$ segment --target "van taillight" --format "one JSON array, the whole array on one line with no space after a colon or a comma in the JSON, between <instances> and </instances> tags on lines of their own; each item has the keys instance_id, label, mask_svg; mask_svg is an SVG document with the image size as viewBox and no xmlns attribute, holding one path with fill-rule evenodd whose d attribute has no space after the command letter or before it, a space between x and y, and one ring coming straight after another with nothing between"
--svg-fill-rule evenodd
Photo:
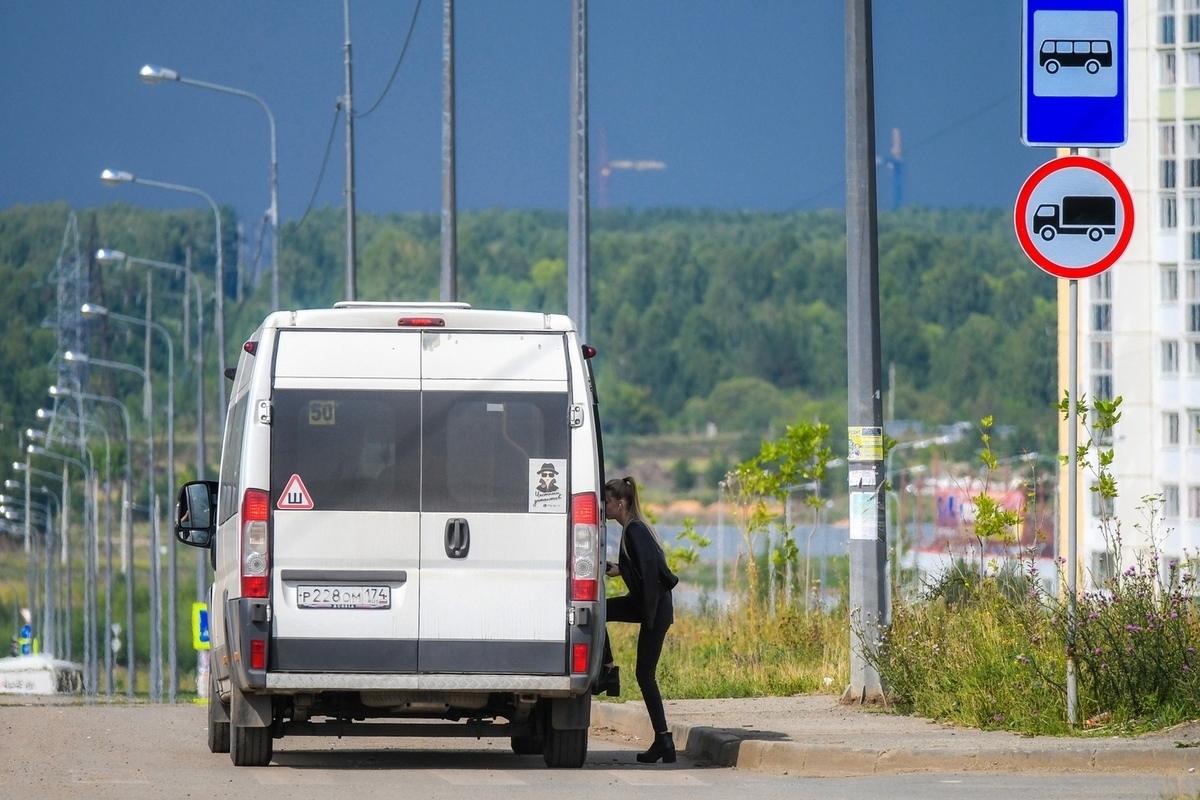
<instances>
[{"instance_id":1,"label":"van taillight","mask_svg":"<svg viewBox=\"0 0 1200 800\"><path fill-rule=\"evenodd\" d=\"M597 496L593 493L583 493L572 496L572 556L571 599L575 601L595 601L598 596L598 511Z\"/></svg>"},{"instance_id":2,"label":"van taillight","mask_svg":"<svg viewBox=\"0 0 1200 800\"><path fill-rule=\"evenodd\" d=\"M265 640L255 639L250 640L250 668L256 670L262 670L266 668L266 644Z\"/></svg>"},{"instance_id":3,"label":"van taillight","mask_svg":"<svg viewBox=\"0 0 1200 800\"><path fill-rule=\"evenodd\" d=\"M574 643L572 653L572 673L585 673L588 671L589 651L588 643Z\"/></svg>"},{"instance_id":4,"label":"van taillight","mask_svg":"<svg viewBox=\"0 0 1200 800\"><path fill-rule=\"evenodd\" d=\"M248 489L244 492L241 515L241 588L243 597L266 598L268 594L270 579L269 534L269 493L259 489Z\"/></svg>"}]
</instances>

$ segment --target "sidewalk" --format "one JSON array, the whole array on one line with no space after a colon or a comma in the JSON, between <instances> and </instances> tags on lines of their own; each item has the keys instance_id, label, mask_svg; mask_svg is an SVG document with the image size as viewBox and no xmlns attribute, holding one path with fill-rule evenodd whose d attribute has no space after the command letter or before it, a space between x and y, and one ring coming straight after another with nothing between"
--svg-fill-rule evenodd
<instances>
[{"instance_id":1,"label":"sidewalk","mask_svg":"<svg viewBox=\"0 0 1200 800\"><path fill-rule=\"evenodd\" d=\"M813 695L792 697L666 701L666 713L678 748L719 765L766 772L817 777L838 777L919 772L1129 772L1162 775L1194 773L1200 766L1200 746L1180 747L1176 744L1200 745L1200 722L1137 737L1082 738L1076 737L1028 737L1006 732L974 730L875 710L839 705L833 696ZM593 702L592 724L649 742L654 737L642 702L622 703Z\"/></svg>"}]
</instances>

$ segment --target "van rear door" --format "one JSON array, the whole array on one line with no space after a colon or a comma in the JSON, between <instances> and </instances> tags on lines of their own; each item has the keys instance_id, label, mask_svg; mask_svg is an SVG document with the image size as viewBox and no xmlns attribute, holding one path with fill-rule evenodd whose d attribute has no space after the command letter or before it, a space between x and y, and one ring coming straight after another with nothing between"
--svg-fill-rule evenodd
<instances>
[{"instance_id":1,"label":"van rear door","mask_svg":"<svg viewBox=\"0 0 1200 800\"><path fill-rule=\"evenodd\" d=\"M562 333L440 332L422 332L422 509L420 517L420 607L418 669L421 673L562 674L568 672L568 514L570 499L568 398L569 388L565 339Z\"/></svg>"},{"instance_id":2,"label":"van rear door","mask_svg":"<svg viewBox=\"0 0 1200 800\"><path fill-rule=\"evenodd\" d=\"M417 668L420 586L419 551L420 470L420 333L413 331L322 331L282 330L278 336L273 383L271 465L273 638L267 668L276 671L374 673L414 673Z\"/></svg>"}]
</instances>

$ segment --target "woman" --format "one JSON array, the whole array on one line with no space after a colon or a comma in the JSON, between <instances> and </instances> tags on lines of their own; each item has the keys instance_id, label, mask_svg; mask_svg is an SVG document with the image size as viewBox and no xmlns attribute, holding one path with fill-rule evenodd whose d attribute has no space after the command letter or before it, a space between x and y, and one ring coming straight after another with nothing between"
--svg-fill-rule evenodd
<instances>
[{"instance_id":1,"label":"woman","mask_svg":"<svg viewBox=\"0 0 1200 800\"><path fill-rule=\"evenodd\" d=\"M619 563L606 563L606 575L620 575L629 589L629 594L606 599L607 621L640 623L635 672L655 733L654 743L648 750L636 756L640 763L676 762L676 750L666 720L661 696L655 674L667 631L673 620L672 589L678 580L667 567L664 549L655 531L645 520L640 504L636 485L631 477L609 480L605 485L605 517L622 525ZM619 695L619 677L606 632L601 673L593 687L594 695L606 691L611 696Z\"/></svg>"}]
</instances>

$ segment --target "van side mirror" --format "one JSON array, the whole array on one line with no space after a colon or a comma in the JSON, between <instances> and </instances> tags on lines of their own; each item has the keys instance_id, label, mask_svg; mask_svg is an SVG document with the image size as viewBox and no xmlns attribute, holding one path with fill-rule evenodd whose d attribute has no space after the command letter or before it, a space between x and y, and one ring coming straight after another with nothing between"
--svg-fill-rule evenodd
<instances>
[{"instance_id":1,"label":"van side mirror","mask_svg":"<svg viewBox=\"0 0 1200 800\"><path fill-rule=\"evenodd\" d=\"M193 481L182 485L176 506L175 525L175 535L178 540L187 545L205 548L211 547L216 531L215 511L217 503L217 483L213 481Z\"/></svg>"}]
</instances>

